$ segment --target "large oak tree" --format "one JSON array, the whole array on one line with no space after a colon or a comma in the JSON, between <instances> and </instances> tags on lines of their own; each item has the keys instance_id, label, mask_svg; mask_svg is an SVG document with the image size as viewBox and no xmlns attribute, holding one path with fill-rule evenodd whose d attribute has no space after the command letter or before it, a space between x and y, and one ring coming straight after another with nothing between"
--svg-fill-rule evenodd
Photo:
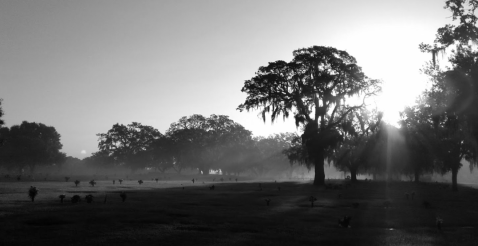
<instances>
[{"instance_id":1,"label":"large oak tree","mask_svg":"<svg viewBox=\"0 0 478 246\"><path fill-rule=\"evenodd\" d=\"M239 111L256 109L260 109L264 122L266 118L266 114L270 113L271 121L275 121L281 114L285 119L292 115L295 119L297 126L302 125L304 129L301 142L307 150L307 162L315 166L315 185L323 185L325 180L324 161L327 151L336 146L341 139L337 129L342 121L346 118L348 114L364 107L364 99L380 91L380 81L369 79L358 65L354 57L343 51L330 47L314 46L309 48L298 49L293 52L294 59L290 62L280 61L271 62L266 66L260 67L253 78L246 80L242 91L248 94L246 101L238 106ZM356 97L361 97L361 100L349 100Z\"/></svg>"}]
</instances>

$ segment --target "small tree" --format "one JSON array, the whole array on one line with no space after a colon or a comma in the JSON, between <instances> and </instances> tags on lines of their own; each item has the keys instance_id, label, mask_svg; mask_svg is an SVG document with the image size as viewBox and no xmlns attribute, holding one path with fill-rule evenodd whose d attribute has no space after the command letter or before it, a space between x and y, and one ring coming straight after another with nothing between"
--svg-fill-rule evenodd
<instances>
[{"instance_id":1,"label":"small tree","mask_svg":"<svg viewBox=\"0 0 478 246\"><path fill-rule=\"evenodd\" d=\"M81 201L81 197L79 195L75 195L71 198L71 202L74 204L79 203Z\"/></svg>"},{"instance_id":2,"label":"small tree","mask_svg":"<svg viewBox=\"0 0 478 246\"><path fill-rule=\"evenodd\" d=\"M80 184L80 181L79 180L75 180L74 183L77 188L78 184Z\"/></svg>"},{"instance_id":3,"label":"small tree","mask_svg":"<svg viewBox=\"0 0 478 246\"><path fill-rule=\"evenodd\" d=\"M93 199L93 197L90 193L89 195L87 195L86 194L85 199L87 203L92 203Z\"/></svg>"},{"instance_id":4,"label":"small tree","mask_svg":"<svg viewBox=\"0 0 478 246\"><path fill-rule=\"evenodd\" d=\"M70 179L70 177L65 177L65 181L68 182Z\"/></svg>"},{"instance_id":5,"label":"small tree","mask_svg":"<svg viewBox=\"0 0 478 246\"><path fill-rule=\"evenodd\" d=\"M139 185L140 185L144 182L142 180L138 180Z\"/></svg>"},{"instance_id":6,"label":"small tree","mask_svg":"<svg viewBox=\"0 0 478 246\"><path fill-rule=\"evenodd\" d=\"M420 175L433 172L435 160L435 152L437 148L438 139L435 137L431 116L430 109L425 103L422 96L417 100L418 104L416 106L406 107L403 112L400 113L402 119L400 122L401 127L400 132L404 135L408 151L408 160L404 170L402 171L406 174L413 174L415 182L419 182Z\"/></svg>"},{"instance_id":7,"label":"small tree","mask_svg":"<svg viewBox=\"0 0 478 246\"><path fill-rule=\"evenodd\" d=\"M309 197L309 202L311 202L311 207L314 207L314 202L318 199L316 197L312 196Z\"/></svg>"},{"instance_id":8,"label":"small tree","mask_svg":"<svg viewBox=\"0 0 478 246\"><path fill-rule=\"evenodd\" d=\"M38 189L35 187L31 186L29 189L29 190L28 194L32 201L33 203L34 201L34 200L38 193Z\"/></svg>"},{"instance_id":9,"label":"small tree","mask_svg":"<svg viewBox=\"0 0 478 246\"><path fill-rule=\"evenodd\" d=\"M88 183L93 187L94 187L96 183L96 181L94 180L92 180Z\"/></svg>"},{"instance_id":10,"label":"small tree","mask_svg":"<svg viewBox=\"0 0 478 246\"><path fill-rule=\"evenodd\" d=\"M124 181L121 179L118 180L121 186L122 183Z\"/></svg>"},{"instance_id":11,"label":"small tree","mask_svg":"<svg viewBox=\"0 0 478 246\"><path fill-rule=\"evenodd\" d=\"M64 194L60 194L62 195L59 195L60 201L61 199L61 203L63 203L63 201L66 196Z\"/></svg>"},{"instance_id":12,"label":"small tree","mask_svg":"<svg viewBox=\"0 0 478 246\"><path fill-rule=\"evenodd\" d=\"M333 158L334 164L340 171L350 171L352 183L357 181L357 175L360 171L364 171L368 169L368 160L369 150L373 144L372 137L378 130L380 127L383 114L380 112L374 111L370 111L366 109L362 109L353 114L349 114L340 125L339 129L343 140L334 151Z\"/></svg>"},{"instance_id":13,"label":"small tree","mask_svg":"<svg viewBox=\"0 0 478 246\"><path fill-rule=\"evenodd\" d=\"M120 196L122 200L122 202L124 202L126 198L127 197L125 192L121 192L120 195Z\"/></svg>"}]
</instances>

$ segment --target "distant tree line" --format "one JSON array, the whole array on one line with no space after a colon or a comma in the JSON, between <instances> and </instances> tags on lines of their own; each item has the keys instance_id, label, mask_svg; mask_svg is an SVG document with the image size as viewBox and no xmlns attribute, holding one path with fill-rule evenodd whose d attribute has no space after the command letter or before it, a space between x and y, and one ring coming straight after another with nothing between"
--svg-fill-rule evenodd
<instances>
[{"instance_id":1,"label":"distant tree line","mask_svg":"<svg viewBox=\"0 0 478 246\"><path fill-rule=\"evenodd\" d=\"M184 169L193 169L204 175L209 174L211 170L220 170L225 174L239 174L247 171L259 175L264 175L271 171L285 171L289 169L288 159L281 152L288 147L296 134L288 133L277 134L266 137L253 137L251 132L225 115L213 115L206 117L196 114L188 117L183 117L171 124L168 130L163 134L153 127L136 122L127 125L115 124L108 132L97 134L99 138L99 150L83 160L86 165L100 167L111 167L120 166L134 170L148 168L163 172L167 170L174 170L179 173Z\"/></svg>"}]
</instances>

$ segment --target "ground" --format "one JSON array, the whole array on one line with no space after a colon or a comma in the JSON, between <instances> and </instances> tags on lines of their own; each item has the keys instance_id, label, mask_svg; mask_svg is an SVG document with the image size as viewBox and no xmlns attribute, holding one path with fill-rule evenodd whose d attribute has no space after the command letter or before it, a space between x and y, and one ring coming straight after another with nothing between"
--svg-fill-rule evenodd
<instances>
[{"instance_id":1,"label":"ground","mask_svg":"<svg viewBox=\"0 0 478 246\"><path fill-rule=\"evenodd\" d=\"M405 182L384 183L363 181L346 187L346 181L328 181L334 184L344 183L342 189L327 189L311 185L311 181L266 181L236 180L212 181L213 177L201 177L194 184L187 178L177 181L161 180L157 183L150 179L140 186L136 180L127 180L121 185L110 180L101 180L92 188L85 179L77 188L72 182L50 181L0 181L0 245L130 245L134 244L153 245L319 245L476 245L478 238L478 190L461 186L459 192L453 192L445 185L432 183L420 184ZM31 184L40 190L37 197L33 203L28 199L27 192ZM338 225L338 219L346 215L351 216L350 228L343 228ZM83 201L79 204L72 204L69 199L76 194L82 195ZM86 194L94 195L94 202L88 205L84 200ZM443 230L436 229L436 217L443 219ZM119 196L122 190L128 195L124 204ZM415 199L406 199L404 194L415 192ZM308 200L311 195L317 198L313 208ZM65 203L60 203L59 194L66 194ZM390 201L390 208L385 208L384 201ZM425 200L430 204L429 209L422 205ZM271 199L270 206L266 206L266 198ZM358 209L353 207L352 203L359 203ZM214 184L215 190L208 188Z\"/></svg>"}]
</instances>

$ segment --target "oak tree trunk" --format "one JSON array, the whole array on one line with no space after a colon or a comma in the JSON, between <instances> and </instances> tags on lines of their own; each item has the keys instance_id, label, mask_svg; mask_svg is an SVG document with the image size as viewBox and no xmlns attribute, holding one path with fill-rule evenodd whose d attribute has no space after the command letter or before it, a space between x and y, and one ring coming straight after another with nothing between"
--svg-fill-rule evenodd
<instances>
[{"instance_id":1,"label":"oak tree trunk","mask_svg":"<svg viewBox=\"0 0 478 246\"><path fill-rule=\"evenodd\" d=\"M349 168L351 176L351 180L352 182L356 182L357 180L357 169L355 168Z\"/></svg>"},{"instance_id":2,"label":"oak tree trunk","mask_svg":"<svg viewBox=\"0 0 478 246\"><path fill-rule=\"evenodd\" d=\"M452 170L452 189L453 191L457 191L458 190L457 187L457 181L458 167L453 167Z\"/></svg>"},{"instance_id":3,"label":"oak tree trunk","mask_svg":"<svg viewBox=\"0 0 478 246\"><path fill-rule=\"evenodd\" d=\"M324 162L324 154L323 152L319 152L321 153L317 154L317 158L314 160L315 172L314 183L312 183L316 186L320 186L324 185L325 181Z\"/></svg>"},{"instance_id":4,"label":"oak tree trunk","mask_svg":"<svg viewBox=\"0 0 478 246\"><path fill-rule=\"evenodd\" d=\"M420 172L417 170L415 170L414 173L414 182L417 182L415 183L421 182L419 180L420 176Z\"/></svg>"}]
</instances>

